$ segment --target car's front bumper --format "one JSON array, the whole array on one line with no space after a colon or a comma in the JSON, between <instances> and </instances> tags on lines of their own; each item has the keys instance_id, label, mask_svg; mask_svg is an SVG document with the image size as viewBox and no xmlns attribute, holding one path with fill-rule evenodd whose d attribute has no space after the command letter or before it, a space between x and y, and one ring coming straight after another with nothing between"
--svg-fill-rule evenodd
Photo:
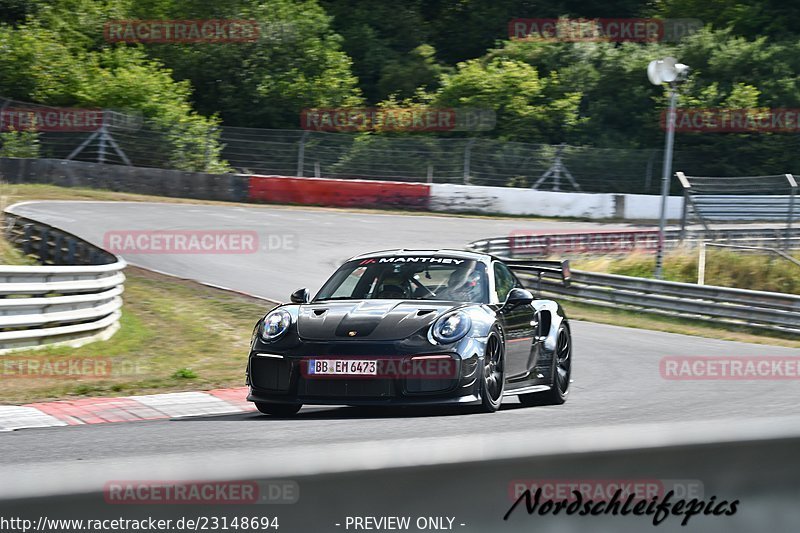
<instances>
[{"instance_id":1,"label":"car's front bumper","mask_svg":"<svg viewBox=\"0 0 800 533\"><path fill-rule=\"evenodd\" d=\"M481 366L477 355L465 358L455 354L449 354L455 367L446 375L421 375L417 373L395 373L379 371L377 376L344 377L340 376L311 376L307 371L309 357L252 352L250 358L248 368L249 401L271 403L293 403L327 405L436 405L480 403L479 370ZM374 356L380 369L402 361L420 355ZM367 357L350 355L342 358L371 359Z\"/></svg>"}]
</instances>

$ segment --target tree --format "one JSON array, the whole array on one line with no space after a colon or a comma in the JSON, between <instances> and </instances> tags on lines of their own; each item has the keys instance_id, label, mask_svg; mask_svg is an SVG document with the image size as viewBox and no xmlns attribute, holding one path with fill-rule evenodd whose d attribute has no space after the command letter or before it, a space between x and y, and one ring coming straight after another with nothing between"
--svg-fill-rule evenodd
<instances>
[{"instance_id":1,"label":"tree","mask_svg":"<svg viewBox=\"0 0 800 533\"><path fill-rule=\"evenodd\" d=\"M147 54L158 59L171 69L175 79L188 81L194 89L193 101L197 110L204 115L218 113L225 123L238 126L269 128L298 128L302 109L359 105L361 101L356 79L351 72L351 60L341 49L341 38L330 30L330 18L314 0L295 1L291 0L240 1L231 3L204 2L188 4L181 2L152 0L132 6L132 16L143 18L186 19L207 18L256 20L260 28L260 37L256 43L236 42L225 44L151 44L146 47Z\"/></svg>"},{"instance_id":2,"label":"tree","mask_svg":"<svg viewBox=\"0 0 800 533\"><path fill-rule=\"evenodd\" d=\"M39 134L35 129L25 130L16 130L12 127L5 131L0 133L0 157L9 158L38 158L40 154Z\"/></svg>"},{"instance_id":3,"label":"tree","mask_svg":"<svg viewBox=\"0 0 800 533\"><path fill-rule=\"evenodd\" d=\"M200 170L208 167L221 171L227 167L222 161L199 160L195 145L206 146L209 140L209 129L218 124L218 119L202 117L192 110L189 99L191 92L189 84L173 80L171 71L157 61L148 58L140 47L108 47L95 51L83 49L58 32L33 21L15 28L0 24L0 47L7 52L0 55L0 94L16 99L54 106L112 108L129 113L140 113L151 133L130 134L131 142L147 144L138 163L147 166L161 157L187 170ZM162 142L152 144L152 133L163 135ZM219 153L217 148L212 146L203 153Z\"/></svg>"},{"instance_id":4,"label":"tree","mask_svg":"<svg viewBox=\"0 0 800 533\"><path fill-rule=\"evenodd\" d=\"M496 128L490 135L505 140L551 143L561 143L568 133L581 123L578 112L581 92L564 90L557 72L551 72L543 78L537 69L527 63L506 57L498 56L483 60L474 60L459 64L456 72L443 78L442 87L434 96L433 105L437 107L493 109L497 116Z\"/></svg>"},{"instance_id":5,"label":"tree","mask_svg":"<svg viewBox=\"0 0 800 533\"><path fill-rule=\"evenodd\" d=\"M705 0L659 0L654 5L653 14L666 18L696 18L715 29L723 29L730 28L734 34L751 38L766 36L775 39L794 39L800 31L800 6L795 2L783 0L716 0L712 2Z\"/></svg>"}]
</instances>

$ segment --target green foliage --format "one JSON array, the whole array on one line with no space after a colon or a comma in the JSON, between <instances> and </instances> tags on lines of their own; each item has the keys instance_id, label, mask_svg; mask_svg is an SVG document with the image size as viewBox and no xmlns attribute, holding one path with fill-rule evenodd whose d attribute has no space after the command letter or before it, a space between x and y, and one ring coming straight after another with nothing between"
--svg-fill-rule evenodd
<instances>
[{"instance_id":1,"label":"green foliage","mask_svg":"<svg viewBox=\"0 0 800 533\"><path fill-rule=\"evenodd\" d=\"M437 68L445 71L464 61L479 57L499 41L508 39L509 23L512 18L553 18L563 15L575 17L636 17L643 7L641 0L606 0L600 3L590 3L583 0L467 0L405 0L401 2L390 0L319 0L326 11L333 16L333 29L344 38L344 51L354 60L354 72L359 80L359 85L368 101L374 103L384 100L393 93L403 98L411 96L415 90L398 73L404 71L426 71L426 58L413 53L421 45L427 45L436 51ZM391 87L388 80L397 80L398 84ZM433 90L435 84L426 84Z\"/></svg>"},{"instance_id":2,"label":"green foliage","mask_svg":"<svg viewBox=\"0 0 800 533\"><path fill-rule=\"evenodd\" d=\"M359 177L377 172L397 176L411 176L422 182L426 179L429 165L435 174L438 169L449 168L459 164L464 152L457 150L447 150L442 148L441 139L423 135L409 134L385 134L366 132L356 136L352 145L336 164L331 167L331 172L344 176ZM437 177L436 182L449 181L461 182L463 178L459 176L451 177L450 181ZM391 161L391 168L387 169L386 161ZM375 157L376 151L381 157Z\"/></svg>"},{"instance_id":3,"label":"green foliage","mask_svg":"<svg viewBox=\"0 0 800 533\"><path fill-rule=\"evenodd\" d=\"M38 158L40 154L39 133L34 130L24 130L18 131L10 127L9 130L4 132L0 132L0 157L17 158Z\"/></svg>"},{"instance_id":4,"label":"green foliage","mask_svg":"<svg viewBox=\"0 0 800 533\"><path fill-rule=\"evenodd\" d=\"M684 18L689 17L699 19L717 29L732 28L736 34L748 37L767 36L775 38L795 38L800 31L800 6L795 2L783 0L696 0L656 0L654 14L668 18Z\"/></svg>"},{"instance_id":5,"label":"green foliage","mask_svg":"<svg viewBox=\"0 0 800 533\"><path fill-rule=\"evenodd\" d=\"M750 254L734 250L722 250L709 247L707 250L706 263L705 284L710 285L795 294L800 294L800 267L783 258L774 255ZM647 278L653 277L656 259L650 254L634 253L622 258L616 258L608 256L589 259L578 259L573 262L576 269ZM696 283L698 274L698 252L679 250L666 254L664 262L664 279L689 283ZM800 258L800 254L795 254L795 258Z\"/></svg>"},{"instance_id":6,"label":"green foliage","mask_svg":"<svg viewBox=\"0 0 800 533\"><path fill-rule=\"evenodd\" d=\"M0 95L55 106L105 107L141 113L153 145L150 162L191 170L227 171L219 139L221 125L297 129L302 109L373 105L492 108L498 117L494 131L454 133L449 136L483 136L505 141L580 145L604 148L659 149L664 141L659 119L667 104L664 88L651 86L644 73L650 60L671 54L692 67L691 79L681 87L680 107L800 108L800 6L778 0L653 0L608 0L590 5L581 0L459 0L410 0L406 2L342 0L248 0L179 2L175 0L0 0ZM790 134L677 134L675 164L687 172L716 175L792 172L800 138ZM558 18L629 17L697 18L708 27L678 43L553 42L508 40L508 22L513 18ZM111 44L102 33L107 21L129 19L241 19L257 21L261 37L253 43ZM376 141L371 135L353 145L356 151ZM400 136L412 134L383 131L381 135ZM515 170L505 176L525 176Z\"/></svg>"},{"instance_id":7,"label":"green foliage","mask_svg":"<svg viewBox=\"0 0 800 533\"><path fill-rule=\"evenodd\" d=\"M382 70L381 76L377 84L377 94L404 97L412 96L421 89L426 90L439 87L441 75L449 70L437 62L435 56L435 50L431 45L422 44L403 57L387 61Z\"/></svg>"},{"instance_id":8,"label":"green foliage","mask_svg":"<svg viewBox=\"0 0 800 533\"><path fill-rule=\"evenodd\" d=\"M445 76L443 94L456 94L448 103L475 102L481 94L489 95L483 103L517 102L530 85L522 80L533 79L527 72L550 73L547 78L555 81L532 113L514 112L515 105L498 107L498 129L491 134L502 138L619 148L661 148L665 132L661 127L661 116L668 104L666 91L650 84L645 75L647 65L652 59L672 55L692 67L691 79L680 87L679 106L685 108L800 108L800 86L796 74L800 69L800 42L773 42L763 38L751 40L735 35L732 30L712 30L707 28L677 44L650 44L601 42L559 43L536 41L512 41L502 43L479 60L469 61L467 72L481 65L480 74L464 75ZM705 175L753 175L788 172L797 167L794 158L799 140L796 135L776 133L678 133L676 139L676 165L689 173ZM507 94L490 89L497 74L509 84ZM527 66L493 72L487 66L499 63ZM561 98L562 114L557 114ZM541 136L541 121L546 125Z\"/></svg>"},{"instance_id":9,"label":"green foliage","mask_svg":"<svg viewBox=\"0 0 800 533\"><path fill-rule=\"evenodd\" d=\"M416 88L425 85L434 88L438 82L437 75L441 67L435 60L435 49L429 42L422 2L418 0L399 2L390 2L383 0L368 2L357 0L322 0L321 4L332 17L332 27L342 38L343 49L353 60L353 70L361 90L368 102L373 104L383 100L394 94L402 99L413 95Z\"/></svg>"},{"instance_id":10,"label":"green foliage","mask_svg":"<svg viewBox=\"0 0 800 533\"><path fill-rule=\"evenodd\" d=\"M26 18L33 14L37 7L38 7L36 3L29 0L0 0L0 23L13 24L24 22Z\"/></svg>"},{"instance_id":11,"label":"green foliage","mask_svg":"<svg viewBox=\"0 0 800 533\"><path fill-rule=\"evenodd\" d=\"M214 136L209 137L209 131L219 123L218 119L204 117L195 112L190 104L191 88L188 82L173 80L171 71L156 60L150 59L140 47L105 47L98 50L84 49L68 38L75 32L60 33L35 21L15 28L0 25L0 49L8 51L0 56L0 94L20 100L60 106L111 108L131 113L141 113L149 129L163 133L164 144L156 147L156 151L165 151L164 157L176 167L187 170L204 170L226 171L227 165L219 159L220 147ZM205 146L210 138L214 144L207 150L198 150L196 146ZM207 153L212 157L210 163L204 159ZM151 153L155 160L159 153Z\"/></svg>"},{"instance_id":12,"label":"green foliage","mask_svg":"<svg viewBox=\"0 0 800 533\"><path fill-rule=\"evenodd\" d=\"M176 379L194 379L198 377L196 373L192 370L188 368L182 368L177 370L177 371L173 373L172 377Z\"/></svg>"},{"instance_id":13,"label":"green foliage","mask_svg":"<svg viewBox=\"0 0 800 533\"><path fill-rule=\"evenodd\" d=\"M451 75L445 75L440 89L433 100L435 104L442 107L466 107L492 109L497 113L497 125L492 135L504 140L552 143L560 142L568 132L574 129L582 122L578 115L578 108L581 98L581 92L564 90L557 73L552 71L545 77L541 77L538 70L529 64L519 60L498 56L485 61L474 60L459 64L457 72Z\"/></svg>"},{"instance_id":14,"label":"green foliage","mask_svg":"<svg viewBox=\"0 0 800 533\"><path fill-rule=\"evenodd\" d=\"M341 38L330 30L330 18L314 1L274 0L257 1L253 0L230 3L209 3L205 6L168 1L138 3L132 10L133 17L173 19L213 18L255 20L260 24L260 39L253 43L236 42L225 44L156 44L147 46L147 52L170 68L174 78L187 81L196 89L193 99L198 111L210 115L218 112L225 123L240 126L270 128L299 128L300 112L306 108L361 105L361 98L351 71L351 60L341 49Z\"/></svg>"}]
</instances>

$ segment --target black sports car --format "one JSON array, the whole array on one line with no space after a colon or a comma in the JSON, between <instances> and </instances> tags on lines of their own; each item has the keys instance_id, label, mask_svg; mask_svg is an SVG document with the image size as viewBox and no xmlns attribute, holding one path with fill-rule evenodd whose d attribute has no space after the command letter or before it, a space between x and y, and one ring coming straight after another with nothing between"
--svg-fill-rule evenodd
<instances>
[{"instance_id":1,"label":"black sports car","mask_svg":"<svg viewBox=\"0 0 800 533\"><path fill-rule=\"evenodd\" d=\"M257 323L252 339L247 371L248 397L262 413L287 416L297 413L303 404L366 405L410 405L443 404L472 405L485 412L496 412L505 396L517 395L523 405L562 404L569 393L572 359L572 344L569 323L559 303L536 297L520 283L515 271L525 276L559 275L565 284L569 278L568 262L504 262L489 254L447 250L430 251L392 250L357 256L342 264L312 300L304 287L291 295L291 303L277 306Z\"/></svg>"}]
</instances>

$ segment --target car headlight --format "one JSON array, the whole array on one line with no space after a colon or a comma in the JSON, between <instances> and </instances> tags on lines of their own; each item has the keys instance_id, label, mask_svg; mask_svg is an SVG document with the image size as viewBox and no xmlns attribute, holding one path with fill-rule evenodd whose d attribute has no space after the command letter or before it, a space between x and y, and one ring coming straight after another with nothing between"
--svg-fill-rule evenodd
<instances>
[{"instance_id":1,"label":"car headlight","mask_svg":"<svg viewBox=\"0 0 800 533\"><path fill-rule=\"evenodd\" d=\"M461 311L455 311L444 315L439 318L434 323L431 329L431 335L436 342L446 344L454 342L465 336L471 330L471 320L467 314Z\"/></svg>"},{"instance_id":2,"label":"car headlight","mask_svg":"<svg viewBox=\"0 0 800 533\"><path fill-rule=\"evenodd\" d=\"M262 323L261 334L262 338L266 340L275 340L288 330L292 320L291 314L283 309L278 309L267 314Z\"/></svg>"}]
</instances>

